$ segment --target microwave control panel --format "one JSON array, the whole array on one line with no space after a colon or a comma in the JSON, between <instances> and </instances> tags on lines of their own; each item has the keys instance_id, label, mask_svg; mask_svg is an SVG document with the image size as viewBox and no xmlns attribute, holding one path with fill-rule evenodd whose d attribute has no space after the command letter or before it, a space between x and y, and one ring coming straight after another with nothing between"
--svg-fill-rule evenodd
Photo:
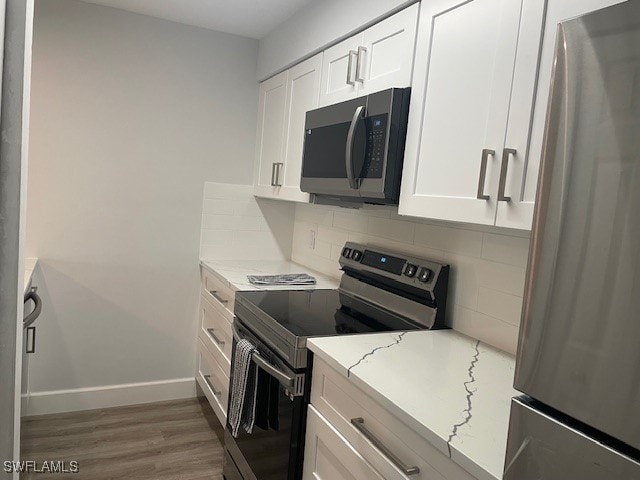
<instances>
[{"instance_id":1,"label":"microwave control panel","mask_svg":"<svg viewBox=\"0 0 640 480\"><path fill-rule=\"evenodd\" d=\"M382 178L383 174L384 161L386 148L387 126L388 114L383 114L367 118L367 156L365 161L364 170L366 178Z\"/></svg>"}]
</instances>

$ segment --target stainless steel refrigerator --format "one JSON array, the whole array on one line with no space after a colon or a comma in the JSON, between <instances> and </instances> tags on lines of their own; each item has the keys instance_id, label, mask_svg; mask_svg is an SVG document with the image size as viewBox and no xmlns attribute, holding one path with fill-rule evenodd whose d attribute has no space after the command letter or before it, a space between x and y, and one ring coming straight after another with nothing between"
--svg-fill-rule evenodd
<instances>
[{"instance_id":1,"label":"stainless steel refrigerator","mask_svg":"<svg viewBox=\"0 0 640 480\"><path fill-rule=\"evenodd\" d=\"M512 402L504 480L640 480L640 0L632 0L561 24L559 29L541 172L531 246L514 387L525 394Z\"/></svg>"}]
</instances>

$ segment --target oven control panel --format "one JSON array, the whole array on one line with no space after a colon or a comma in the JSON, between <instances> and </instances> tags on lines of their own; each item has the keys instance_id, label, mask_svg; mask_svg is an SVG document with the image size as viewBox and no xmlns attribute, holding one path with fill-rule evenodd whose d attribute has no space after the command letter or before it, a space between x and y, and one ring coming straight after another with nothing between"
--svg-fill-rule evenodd
<instances>
[{"instance_id":1,"label":"oven control panel","mask_svg":"<svg viewBox=\"0 0 640 480\"><path fill-rule=\"evenodd\" d=\"M341 252L340 265L353 271L357 271L364 275L368 273L373 273L387 277L401 283L427 290L433 290L444 267L448 270L448 266L428 259L412 257L388 251L384 249L351 242L347 242Z\"/></svg>"}]
</instances>

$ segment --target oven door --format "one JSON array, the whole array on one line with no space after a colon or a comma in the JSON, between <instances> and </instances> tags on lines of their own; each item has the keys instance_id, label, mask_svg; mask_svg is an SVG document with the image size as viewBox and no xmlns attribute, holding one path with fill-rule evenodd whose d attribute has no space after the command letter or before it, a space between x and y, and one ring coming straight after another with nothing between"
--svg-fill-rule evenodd
<instances>
[{"instance_id":1,"label":"oven door","mask_svg":"<svg viewBox=\"0 0 640 480\"><path fill-rule=\"evenodd\" d=\"M250 435L241 428L237 438L232 437L229 422L225 431L225 447L229 457L225 465L225 477L231 479L240 474L243 480L297 480L301 478L304 446L304 429L306 421L306 403L304 395L304 373L294 372L246 327L236 318L233 325L234 337L232 360L230 400L233 394L233 360L238 339L247 339L257 347L258 353L254 360L260 372L271 381L270 385L275 389L270 392L272 404L277 404L276 408L269 407L269 423L266 429L256 424ZM259 402L265 395L258 395L256 410L260 408Z\"/></svg>"}]
</instances>

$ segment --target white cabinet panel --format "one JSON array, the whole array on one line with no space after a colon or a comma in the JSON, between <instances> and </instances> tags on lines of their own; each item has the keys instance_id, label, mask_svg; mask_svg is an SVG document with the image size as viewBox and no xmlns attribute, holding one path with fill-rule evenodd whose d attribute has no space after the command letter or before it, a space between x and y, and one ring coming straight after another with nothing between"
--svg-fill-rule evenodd
<instances>
[{"instance_id":1,"label":"white cabinet panel","mask_svg":"<svg viewBox=\"0 0 640 480\"><path fill-rule=\"evenodd\" d=\"M480 189L490 198L478 199L483 150L502 151L509 108L510 93L518 38L521 1L507 0L433 0L422 5L412 93L400 213L440 219L493 225L495 219L496 199L492 194L497 188L499 160L493 155L487 155L486 180Z\"/></svg>"},{"instance_id":2,"label":"white cabinet panel","mask_svg":"<svg viewBox=\"0 0 640 480\"><path fill-rule=\"evenodd\" d=\"M362 40L364 49L359 50L357 73L356 80L359 84L358 96L364 95L394 87L406 87L411 85L411 80L419 7L417 3L410 7L375 25L364 31Z\"/></svg>"},{"instance_id":3,"label":"white cabinet panel","mask_svg":"<svg viewBox=\"0 0 640 480\"><path fill-rule=\"evenodd\" d=\"M385 480L317 411L311 404L308 408L303 476L303 480Z\"/></svg>"},{"instance_id":4,"label":"white cabinet panel","mask_svg":"<svg viewBox=\"0 0 640 480\"><path fill-rule=\"evenodd\" d=\"M507 171L505 194L512 199L508 202L500 202L497 209L496 225L511 228L530 229L532 221L542 149L556 40L557 24L562 21L622 2L621 0L548 0L543 39L540 50L540 42L519 46L518 57L524 56L529 57L535 53L537 61L539 51L539 66L537 76L531 74L531 66L520 63L521 71L516 70L514 82L514 96L513 105L521 105L529 100L520 94L524 91L527 95L530 88L524 84L537 78L537 86L533 111L533 115L525 116L527 112L523 109L511 115L505 144L519 151L512 160ZM541 2L526 2L522 25L524 29L529 25L524 21L528 12L538 15L534 10L542 8ZM525 137L529 141L529 135L524 133L525 128L531 131L529 144L524 142ZM519 92L518 86L523 87Z\"/></svg>"},{"instance_id":5,"label":"white cabinet panel","mask_svg":"<svg viewBox=\"0 0 640 480\"><path fill-rule=\"evenodd\" d=\"M362 34L358 34L343 41L334 46L327 49L323 52L322 79L320 95L320 106L324 106L344 101L353 98L357 95L356 71L357 65L358 49L362 44Z\"/></svg>"},{"instance_id":6,"label":"white cabinet panel","mask_svg":"<svg viewBox=\"0 0 640 480\"><path fill-rule=\"evenodd\" d=\"M417 3L409 7L330 48L324 51L320 105L324 106L341 102L349 99L394 87L406 87L411 85L413 61L419 7Z\"/></svg>"},{"instance_id":7,"label":"white cabinet panel","mask_svg":"<svg viewBox=\"0 0 640 480\"><path fill-rule=\"evenodd\" d=\"M302 160L303 153L306 112L319 107L320 79L322 64L322 54L319 54L293 67L289 71L287 87L287 125L284 158L284 164L280 172L279 180L283 186L279 189L278 197L287 200L309 202L309 194L301 192L300 187Z\"/></svg>"},{"instance_id":8,"label":"white cabinet panel","mask_svg":"<svg viewBox=\"0 0 640 480\"><path fill-rule=\"evenodd\" d=\"M280 168L283 161L283 153L286 123L286 116L287 84L288 72L283 72L260 84L258 119L258 131L256 147L256 165L254 182L256 194L274 195L277 187L274 186L276 169Z\"/></svg>"},{"instance_id":9,"label":"white cabinet panel","mask_svg":"<svg viewBox=\"0 0 640 480\"><path fill-rule=\"evenodd\" d=\"M545 8L545 0L436 0L422 5L421 9L403 179L399 211L403 214L445 220L530 229L532 205L526 207L521 201L522 173L527 164L530 132ZM502 212L509 212L512 218L508 226L502 222Z\"/></svg>"}]
</instances>

